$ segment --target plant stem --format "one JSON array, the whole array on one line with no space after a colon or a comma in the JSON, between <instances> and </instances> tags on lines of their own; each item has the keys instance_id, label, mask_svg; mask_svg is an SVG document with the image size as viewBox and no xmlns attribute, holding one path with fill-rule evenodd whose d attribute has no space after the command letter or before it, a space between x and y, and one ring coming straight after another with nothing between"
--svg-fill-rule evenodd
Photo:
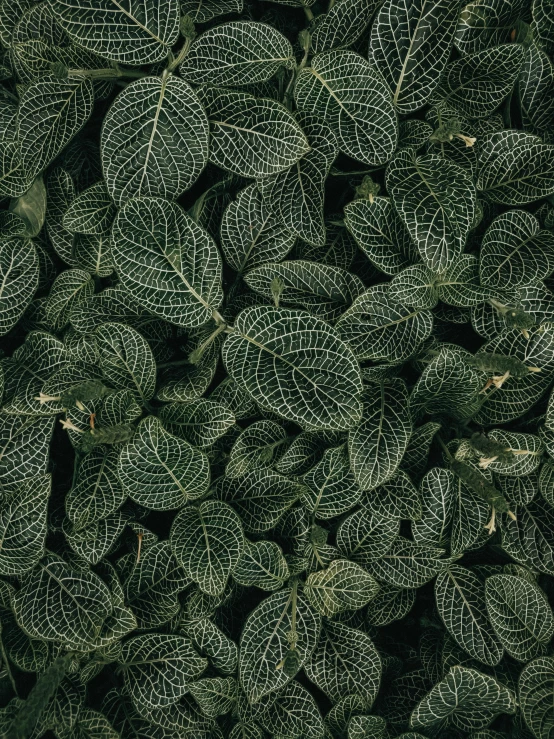
<instances>
[{"instance_id":1,"label":"plant stem","mask_svg":"<svg viewBox=\"0 0 554 739\"><path fill-rule=\"evenodd\" d=\"M314 15L310 8L306 7L308 6L303 6L303 8L307 18L310 22L314 19Z\"/></svg>"},{"instance_id":2,"label":"plant stem","mask_svg":"<svg viewBox=\"0 0 554 739\"><path fill-rule=\"evenodd\" d=\"M329 0L328 12L332 9L335 3L335 0Z\"/></svg>"},{"instance_id":3,"label":"plant stem","mask_svg":"<svg viewBox=\"0 0 554 739\"><path fill-rule=\"evenodd\" d=\"M192 38L186 38L184 44L182 48L178 54L169 64L167 68L167 72L171 73L175 70L188 54L192 42Z\"/></svg>"},{"instance_id":4,"label":"plant stem","mask_svg":"<svg viewBox=\"0 0 554 739\"><path fill-rule=\"evenodd\" d=\"M73 69L68 70L68 78L85 77L95 80L115 80L125 78L137 79L149 76L149 73L137 70L127 69L122 69L119 65L109 68L91 70Z\"/></svg>"}]
</instances>

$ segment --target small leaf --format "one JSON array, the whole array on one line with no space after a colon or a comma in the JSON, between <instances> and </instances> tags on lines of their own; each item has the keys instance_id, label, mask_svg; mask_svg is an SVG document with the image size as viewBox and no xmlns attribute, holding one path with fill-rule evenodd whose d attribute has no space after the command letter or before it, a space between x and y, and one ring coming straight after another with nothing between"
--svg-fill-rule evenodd
<instances>
[{"instance_id":1,"label":"small leaf","mask_svg":"<svg viewBox=\"0 0 554 739\"><path fill-rule=\"evenodd\" d=\"M188 506L179 512L173 523L170 536L171 546L177 560L182 566L185 572L203 591L210 595L217 595L223 592L227 584L227 580L240 558L244 545L241 520L231 507L219 501L208 500L197 506Z\"/></svg>"},{"instance_id":2,"label":"small leaf","mask_svg":"<svg viewBox=\"0 0 554 739\"><path fill-rule=\"evenodd\" d=\"M323 615L330 617L345 610L356 610L363 607L377 594L379 587L374 578L370 575L360 566L353 562L341 559L332 561L327 569L309 574L304 591L311 604Z\"/></svg>"},{"instance_id":3,"label":"small leaf","mask_svg":"<svg viewBox=\"0 0 554 739\"><path fill-rule=\"evenodd\" d=\"M519 680L519 696L522 713L527 725L537 739L548 739L551 735L554 724L552 709L551 697L554 684L554 659L550 657L540 657L527 664L521 672Z\"/></svg>"}]
</instances>

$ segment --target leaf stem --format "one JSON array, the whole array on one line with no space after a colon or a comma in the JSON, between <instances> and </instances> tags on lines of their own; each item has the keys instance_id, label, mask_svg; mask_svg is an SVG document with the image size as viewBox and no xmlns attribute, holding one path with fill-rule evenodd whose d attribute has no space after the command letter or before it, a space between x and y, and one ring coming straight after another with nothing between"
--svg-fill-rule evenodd
<instances>
[{"instance_id":1,"label":"leaf stem","mask_svg":"<svg viewBox=\"0 0 554 739\"><path fill-rule=\"evenodd\" d=\"M335 3L335 0L329 0L328 12L332 9Z\"/></svg>"},{"instance_id":2,"label":"leaf stem","mask_svg":"<svg viewBox=\"0 0 554 739\"><path fill-rule=\"evenodd\" d=\"M92 70L78 69L69 69L67 73L69 78L76 77L85 77L94 80L116 80L122 78L138 79L144 77L151 76L148 72L130 69L123 69L117 64L113 67Z\"/></svg>"},{"instance_id":3,"label":"leaf stem","mask_svg":"<svg viewBox=\"0 0 554 739\"><path fill-rule=\"evenodd\" d=\"M179 65L183 61L187 55L190 49L192 42L193 38L186 38L184 44L182 48L179 52L176 57L170 60L169 64L167 68L167 73L171 74Z\"/></svg>"},{"instance_id":4,"label":"leaf stem","mask_svg":"<svg viewBox=\"0 0 554 739\"><path fill-rule=\"evenodd\" d=\"M310 22L314 19L314 15L310 8L304 5L303 6L303 7L305 14L307 18Z\"/></svg>"}]
</instances>

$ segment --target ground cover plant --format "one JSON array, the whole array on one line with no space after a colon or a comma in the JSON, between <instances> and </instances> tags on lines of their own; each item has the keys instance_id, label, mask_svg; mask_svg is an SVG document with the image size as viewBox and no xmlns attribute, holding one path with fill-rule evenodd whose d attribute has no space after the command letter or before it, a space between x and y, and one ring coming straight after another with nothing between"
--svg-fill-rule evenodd
<instances>
[{"instance_id":1,"label":"ground cover plant","mask_svg":"<svg viewBox=\"0 0 554 739\"><path fill-rule=\"evenodd\" d=\"M0 0L0 735L6 739L452 739L554 739L554 296L554 5L551 0L267 0Z\"/></svg>"}]
</instances>

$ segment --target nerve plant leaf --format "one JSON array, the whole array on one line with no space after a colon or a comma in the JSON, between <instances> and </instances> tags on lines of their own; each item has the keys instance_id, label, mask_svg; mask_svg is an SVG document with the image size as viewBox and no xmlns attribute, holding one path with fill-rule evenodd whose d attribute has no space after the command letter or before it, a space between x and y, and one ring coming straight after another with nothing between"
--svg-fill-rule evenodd
<instances>
[{"instance_id":1,"label":"nerve plant leaf","mask_svg":"<svg viewBox=\"0 0 554 739\"><path fill-rule=\"evenodd\" d=\"M129 200L119 212L114 223L112 234L112 253L115 264L123 284L140 303L151 312L171 322L189 327L200 326L208 320L219 306L222 300L221 279L221 260L212 238L177 205L160 198L147 197Z\"/></svg>"}]
</instances>

